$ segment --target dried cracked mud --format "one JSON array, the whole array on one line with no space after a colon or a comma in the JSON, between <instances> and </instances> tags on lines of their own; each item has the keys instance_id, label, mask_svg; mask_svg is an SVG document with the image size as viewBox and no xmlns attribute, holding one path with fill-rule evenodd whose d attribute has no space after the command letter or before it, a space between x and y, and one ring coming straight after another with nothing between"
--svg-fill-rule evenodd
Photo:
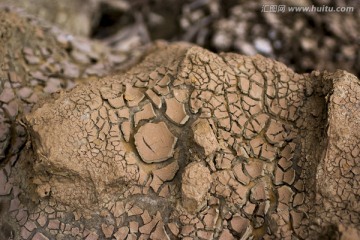
<instances>
[{"instance_id":1,"label":"dried cracked mud","mask_svg":"<svg viewBox=\"0 0 360 240\"><path fill-rule=\"evenodd\" d=\"M353 75L341 70L332 73L315 71L308 74L297 74L283 64L259 55L251 57L230 53L215 54L196 46L184 43L170 44L159 43L136 65L125 72L112 74L105 71L105 77L86 80L71 89L57 91L45 98L28 102L23 95L32 96L32 91L42 91L41 85L27 85L29 91L21 90L22 82L14 85L13 79L21 79L10 69L3 69L10 78L0 89L2 145L6 150L0 173L0 239L30 239L35 240L58 239L222 239L356 239L360 237L360 165L360 124L360 81ZM29 65L35 59L29 49L23 54L30 57ZM11 115L14 105L20 103L18 109L27 108ZM18 151L10 151L8 145L17 147ZM47 83L51 80L45 76L43 82Z\"/></svg>"}]
</instances>

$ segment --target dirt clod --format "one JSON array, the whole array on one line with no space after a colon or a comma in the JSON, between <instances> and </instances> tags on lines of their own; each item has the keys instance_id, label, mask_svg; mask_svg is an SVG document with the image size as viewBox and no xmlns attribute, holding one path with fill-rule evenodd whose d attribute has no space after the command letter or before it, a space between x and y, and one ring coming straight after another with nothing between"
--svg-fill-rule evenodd
<instances>
[{"instance_id":1,"label":"dirt clod","mask_svg":"<svg viewBox=\"0 0 360 240\"><path fill-rule=\"evenodd\" d=\"M64 36L61 32L41 27L10 10L0 14L2 37L0 78L5 80L0 89L0 160L0 237L19 239L99 239L107 238L124 239L313 239L330 236L340 239L357 238L360 226L358 196L360 179L359 160L359 119L360 83L355 76L344 71L297 74L283 64L259 55L245 56L233 53L216 54L200 47L184 43L169 44L162 42L156 43L143 53L143 58L129 56L128 60L136 59L132 67L120 72L109 73L120 66L115 56L123 55L109 46L87 40ZM263 39L257 39L256 50L271 53L270 44ZM226 32L217 39L226 37Z\"/></svg>"}]
</instances>

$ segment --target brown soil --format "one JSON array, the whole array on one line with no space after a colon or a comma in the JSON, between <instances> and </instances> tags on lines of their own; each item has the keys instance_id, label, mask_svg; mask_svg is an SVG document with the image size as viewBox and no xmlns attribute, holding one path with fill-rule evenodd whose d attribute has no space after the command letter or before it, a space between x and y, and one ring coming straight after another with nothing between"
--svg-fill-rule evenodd
<instances>
[{"instance_id":1,"label":"brown soil","mask_svg":"<svg viewBox=\"0 0 360 240\"><path fill-rule=\"evenodd\" d=\"M42 26L35 20L9 9L0 14L1 67L0 104L0 239L200 239L357 239L360 234L359 203L360 117L358 113L360 98L360 81L353 75L341 70L335 72L315 71L308 74L297 74L283 64L262 56L246 56L233 53L216 54L197 46L183 43L169 44L158 42L146 49L121 50L105 44L67 35L59 30Z\"/></svg>"}]
</instances>

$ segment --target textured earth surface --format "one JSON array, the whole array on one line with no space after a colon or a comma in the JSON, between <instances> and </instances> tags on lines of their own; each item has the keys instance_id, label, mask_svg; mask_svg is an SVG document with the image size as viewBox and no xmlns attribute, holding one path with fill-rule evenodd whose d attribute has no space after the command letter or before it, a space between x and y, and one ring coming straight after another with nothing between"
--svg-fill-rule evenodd
<instances>
[{"instance_id":1,"label":"textured earth surface","mask_svg":"<svg viewBox=\"0 0 360 240\"><path fill-rule=\"evenodd\" d=\"M358 239L360 235L359 202L360 161L359 134L360 82L355 76L344 71L297 74L283 64L259 55L249 57L232 53L216 54L199 47L183 43L173 44L157 43L145 51L123 52L99 42L94 42L65 34L52 28L44 27L31 18L20 17L12 9L0 14L1 29L0 142L0 239L94 239L353 239Z\"/></svg>"}]
</instances>

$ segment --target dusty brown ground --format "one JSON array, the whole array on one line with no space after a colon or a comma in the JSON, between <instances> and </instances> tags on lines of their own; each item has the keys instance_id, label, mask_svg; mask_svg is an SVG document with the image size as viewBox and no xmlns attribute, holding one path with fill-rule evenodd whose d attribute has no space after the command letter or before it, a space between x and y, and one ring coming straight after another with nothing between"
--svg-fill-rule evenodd
<instances>
[{"instance_id":1,"label":"dusty brown ground","mask_svg":"<svg viewBox=\"0 0 360 240\"><path fill-rule=\"evenodd\" d=\"M230 53L215 54L193 45L159 43L145 49L118 48L123 45L95 42L65 34L31 18L20 17L13 9L0 14L1 42L0 129L1 153L0 188L0 239L233 239L359 239L359 121L360 83L355 76L343 71L297 74L282 64L260 56L248 57ZM122 70L136 63L140 63L127 71ZM61 89L73 89L66 92L53 93Z\"/></svg>"}]
</instances>

